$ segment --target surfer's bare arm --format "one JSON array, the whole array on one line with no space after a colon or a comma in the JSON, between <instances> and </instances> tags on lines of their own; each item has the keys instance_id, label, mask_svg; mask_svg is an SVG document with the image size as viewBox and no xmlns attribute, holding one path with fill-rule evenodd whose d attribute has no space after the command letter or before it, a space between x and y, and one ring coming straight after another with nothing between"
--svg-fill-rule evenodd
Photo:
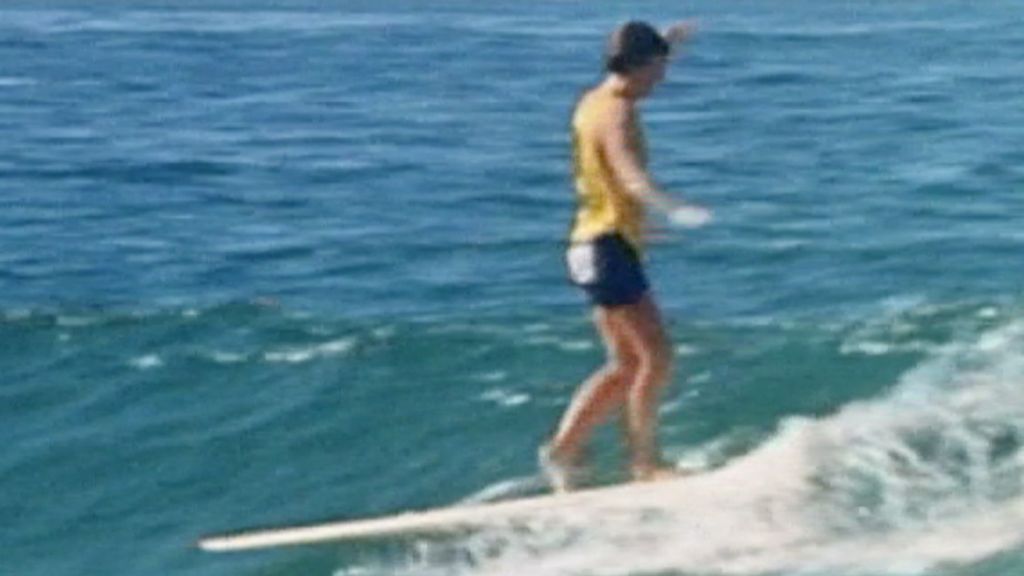
<instances>
[{"instance_id":1,"label":"surfer's bare arm","mask_svg":"<svg viewBox=\"0 0 1024 576\"><path fill-rule=\"evenodd\" d=\"M680 202L662 191L643 164L637 143L632 135L636 133L635 121L629 105L624 101L612 108L603 135L603 149L619 183L627 193L662 212L674 223L685 226L698 226L710 219L710 212L698 206Z\"/></svg>"},{"instance_id":2,"label":"surfer's bare arm","mask_svg":"<svg viewBox=\"0 0 1024 576\"><path fill-rule=\"evenodd\" d=\"M662 35L666 41L670 44L674 51L677 46L687 41L693 36L696 31L696 23L692 21L681 21L671 25L665 29Z\"/></svg>"},{"instance_id":3,"label":"surfer's bare arm","mask_svg":"<svg viewBox=\"0 0 1024 576\"><path fill-rule=\"evenodd\" d=\"M633 137L635 133L634 119L629 106L625 101L621 101L610 110L603 133L603 149L616 178L623 189L636 198L662 211L671 211L677 203L661 191L641 161L638 146Z\"/></svg>"}]
</instances>

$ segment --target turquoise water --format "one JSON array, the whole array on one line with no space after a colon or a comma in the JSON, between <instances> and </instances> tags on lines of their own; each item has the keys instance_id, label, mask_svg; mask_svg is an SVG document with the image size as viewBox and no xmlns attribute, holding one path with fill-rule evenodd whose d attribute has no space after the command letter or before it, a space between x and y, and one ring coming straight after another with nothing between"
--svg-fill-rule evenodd
<instances>
[{"instance_id":1,"label":"turquoise water","mask_svg":"<svg viewBox=\"0 0 1024 576\"><path fill-rule=\"evenodd\" d=\"M696 574L1014 575L1024 570L1024 353L1024 272L1019 265L1024 179L1024 11L1009 3L919 2L651 2L628 10L617 2L417 2L87 3L70 0L45 5L18 1L0 6L0 351L0 412L6 448L0 455L0 573L24 576L64 574L316 575L453 574L627 575ZM656 173L665 186L716 210L716 223L704 231L667 232L650 250L650 275L670 325L680 370L664 402L662 440L671 460L715 470L649 515L593 518L585 510L455 538L369 543L222 556L201 553L191 546L199 535L248 527L383 514L505 495L533 482L535 447L549 432L576 385L602 358L581 299L564 281L559 252L571 212L566 125L575 94L597 78L603 36L618 21L697 17L702 32L643 111ZM618 468L617 433L609 428L595 442L596 473L611 482Z\"/></svg>"}]
</instances>

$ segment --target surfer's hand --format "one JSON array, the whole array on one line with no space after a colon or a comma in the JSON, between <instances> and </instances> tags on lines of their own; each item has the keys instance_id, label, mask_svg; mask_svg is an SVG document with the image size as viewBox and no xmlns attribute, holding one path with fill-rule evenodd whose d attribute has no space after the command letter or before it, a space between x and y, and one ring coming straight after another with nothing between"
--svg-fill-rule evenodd
<instances>
[{"instance_id":1,"label":"surfer's hand","mask_svg":"<svg viewBox=\"0 0 1024 576\"><path fill-rule=\"evenodd\" d=\"M677 45L689 39L696 32L696 23L692 21L683 21L672 24L662 33L664 38L670 45Z\"/></svg>"},{"instance_id":2,"label":"surfer's hand","mask_svg":"<svg viewBox=\"0 0 1024 576\"><path fill-rule=\"evenodd\" d=\"M705 225L712 220L712 214L709 210L699 206L691 205L686 205L673 208L667 215L668 221L674 226L684 228L697 228Z\"/></svg>"}]
</instances>

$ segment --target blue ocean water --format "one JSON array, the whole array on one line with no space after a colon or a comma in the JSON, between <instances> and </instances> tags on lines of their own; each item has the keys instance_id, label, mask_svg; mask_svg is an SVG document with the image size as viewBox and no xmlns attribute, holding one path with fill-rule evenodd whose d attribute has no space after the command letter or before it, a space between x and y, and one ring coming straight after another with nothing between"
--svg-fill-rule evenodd
<instances>
[{"instance_id":1,"label":"blue ocean water","mask_svg":"<svg viewBox=\"0 0 1024 576\"><path fill-rule=\"evenodd\" d=\"M1012 3L831 1L549 2L387 1L14 2L0 6L0 129L0 414L6 447L0 458L0 575L227 575L535 574L550 575L726 574L1015 575L1024 570L1024 314L1021 219L1024 215L1024 10ZM534 454L578 383L602 358L581 298L564 280L560 253L572 208L566 127L575 95L598 78L603 37L613 26L627 19L696 18L701 31L643 111L655 173L666 187L715 210L715 225L688 233L666 231L650 249L650 274L675 342L679 371L664 401L662 440L669 458L714 469L712 480L663 503L658 518L547 518L539 529L493 530L450 539L380 542L217 557L192 547L199 535L248 527L375 515L490 497L535 475ZM614 479L619 453L613 427L595 442L595 467Z\"/></svg>"}]
</instances>

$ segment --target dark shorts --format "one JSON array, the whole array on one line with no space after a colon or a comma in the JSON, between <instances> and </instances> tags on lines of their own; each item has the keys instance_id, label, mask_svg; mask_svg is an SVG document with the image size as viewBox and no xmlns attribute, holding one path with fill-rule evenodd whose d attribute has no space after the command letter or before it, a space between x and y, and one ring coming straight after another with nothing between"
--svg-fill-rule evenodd
<instances>
[{"instance_id":1,"label":"dark shorts","mask_svg":"<svg viewBox=\"0 0 1024 576\"><path fill-rule=\"evenodd\" d=\"M650 288L641 263L635 249L619 234L609 234L600 236L588 242L574 243L567 249L566 258L570 280L584 291L595 306L611 307L632 304L639 301Z\"/></svg>"}]
</instances>

